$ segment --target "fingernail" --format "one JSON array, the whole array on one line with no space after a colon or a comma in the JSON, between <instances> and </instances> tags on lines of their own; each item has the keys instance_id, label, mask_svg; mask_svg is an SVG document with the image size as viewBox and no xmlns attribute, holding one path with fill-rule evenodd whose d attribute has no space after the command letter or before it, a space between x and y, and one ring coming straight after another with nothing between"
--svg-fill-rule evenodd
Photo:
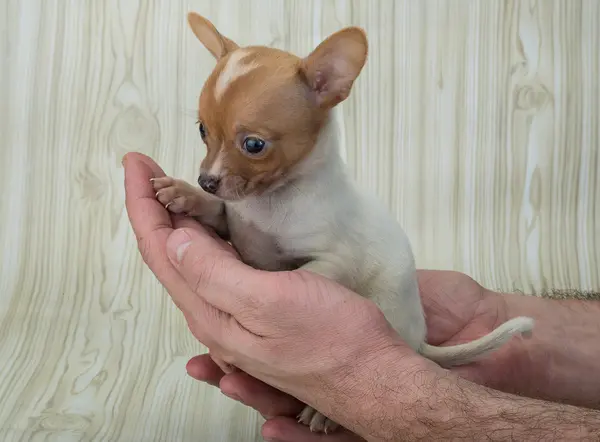
<instances>
[{"instance_id":1,"label":"fingernail","mask_svg":"<svg viewBox=\"0 0 600 442\"><path fill-rule=\"evenodd\" d=\"M167 241L167 247L169 256L173 259L174 258L177 263L180 263L186 250L191 244L191 238L185 230L179 229L173 232L170 236Z\"/></svg>"}]
</instances>

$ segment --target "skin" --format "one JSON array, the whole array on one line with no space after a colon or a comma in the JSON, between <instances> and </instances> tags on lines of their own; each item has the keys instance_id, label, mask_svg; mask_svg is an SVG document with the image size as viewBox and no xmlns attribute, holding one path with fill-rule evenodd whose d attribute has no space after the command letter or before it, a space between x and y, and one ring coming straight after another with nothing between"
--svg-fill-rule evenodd
<instances>
[{"instance_id":1,"label":"skin","mask_svg":"<svg viewBox=\"0 0 600 442\"><path fill-rule=\"evenodd\" d=\"M432 337L440 344L450 344L471 339L476 329L485 332L506 315L531 314L545 320L539 324L544 327L544 334L535 334L531 340L510 343L510 348L491 355L492 360L453 369L458 374L475 382L506 392L513 392L533 398L540 398L592 408L600 409L600 379L587 374L597 370L600 365L600 358L595 350L600 332L600 325L597 320L600 314L600 301L552 300L493 292L482 287L468 276L457 272L419 270L419 281ZM302 406L297 400L244 373L224 374L207 355L200 355L190 359L186 371L193 378L219 388L225 395L258 411L267 420L263 425L263 435L267 440L308 442L321 440L320 435L313 434L293 419ZM365 440L345 430L342 434L329 435L330 442ZM559 361L549 370L548 359ZM562 339L548 339L559 334ZM569 333L560 333L566 329Z\"/></svg>"},{"instance_id":2,"label":"skin","mask_svg":"<svg viewBox=\"0 0 600 442\"><path fill-rule=\"evenodd\" d=\"M232 248L192 220L169 214L155 198L150 179L165 175L150 158L135 153L125 157L126 206L141 255L183 313L194 336L221 359L243 370L224 376L206 356L194 357L187 366L191 376L220 386L223 392L253 407L268 418L262 433L269 440L317 440L324 437L334 440L430 440L443 439L536 440L596 440L600 435L600 415L597 411L510 395L474 383L505 385L505 378L489 365L494 360L523 378L521 389L533 396L560 395L566 401L593 404L598 394L598 380L578 377L569 381L565 361L571 362L577 375L599 366L594 344L599 339L593 306L558 305L560 312L553 316L550 305L518 304L514 297L494 295L459 274L447 273L443 284L436 280L438 273L421 272L419 280L430 327L430 340L434 343L468 340L494 326L515 309L540 314L548 322L546 334L527 342L515 340L484 362L455 371L444 370L414 353L402 342L373 303L326 279L303 271L265 272L251 269L240 262ZM307 434L308 429L290 419L304 403L311 405L348 429L332 435ZM548 379L565 391L584 378L587 387L570 394L552 393ZM558 332L570 312L573 324L567 324L571 337ZM547 378L534 374L543 361L549 374ZM534 350L535 342L546 351L553 351L551 359ZM444 300L459 293L465 294L447 304ZM565 349L573 339L577 340L577 349ZM448 282L454 276L455 286Z\"/></svg>"}]
</instances>

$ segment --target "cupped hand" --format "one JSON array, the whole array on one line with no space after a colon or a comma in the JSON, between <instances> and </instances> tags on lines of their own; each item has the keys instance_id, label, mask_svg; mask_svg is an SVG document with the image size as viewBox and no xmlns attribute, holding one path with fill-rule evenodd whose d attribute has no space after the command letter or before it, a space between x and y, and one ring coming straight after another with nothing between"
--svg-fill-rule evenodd
<instances>
[{"instance_id":1,"label":"cupped hand","mask_svg":"<svg viewBox=\"0 0 600 442\"><path fill-rule=\"evenodd\" d=\"M126 206L142 257L184 315L191 331L197 339L210 349L211 355L296 398L320 411L343 425L355 422L348 412L356 405L356 398L365 395L364 379L374 378L381 357L404 364L402 374L408 376L433 366L406 347L374 303L325 278L305 271L283 272L267 272L254 269L242 263L232 248L193 220L170 215L155 198L151 179L165 174L150 158L140 154L129 154L124 158Z\"/></svg>"},{"instance_id":2,"label":"cupped hand","mask_svg":"<svg viewBox=\"0 0 600 442\"><path fill-rule=\"evenodd\" d=\"M459 272L419 270L418 275L421 294L427 316L430 341L436 345L452 345L472 340L490 331L506 320L502 297L495 293L485 289L470 277ZM365 440L345 429L330 435L311 433L307 426L298 424L295 418L303 406L297 399L262 382L243 372L225 374L207 354L190 358L187 367L188 374L195 379L202 381L219 388L225 395L258 411L266 420L262 428L262 434L265 440L287 442L309 442L323 440L334 442L357 442ZM493 384L506 377L507 363L518 358L510 358L515 350L510 348L493 353L488 360L453 369L465 378L484 384Z\"/></svg>"}]
</instances>

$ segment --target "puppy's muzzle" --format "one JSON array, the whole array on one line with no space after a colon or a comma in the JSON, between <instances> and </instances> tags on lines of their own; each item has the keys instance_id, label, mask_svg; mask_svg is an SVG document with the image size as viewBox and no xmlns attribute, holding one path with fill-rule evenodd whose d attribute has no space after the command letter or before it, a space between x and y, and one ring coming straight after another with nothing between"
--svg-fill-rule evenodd
<instances>
[{"instance_id":1,"label":"puppy's muzzle","mask_svg":"<svg viewBox=\"0 0 600 442\"><path fill-rule=\"evenodd\" d=\"M220 180L218 177L201 174L198 178L198 183L201 188L208 193L215 194L219 188Z\"/></svg>"}]
</instances>

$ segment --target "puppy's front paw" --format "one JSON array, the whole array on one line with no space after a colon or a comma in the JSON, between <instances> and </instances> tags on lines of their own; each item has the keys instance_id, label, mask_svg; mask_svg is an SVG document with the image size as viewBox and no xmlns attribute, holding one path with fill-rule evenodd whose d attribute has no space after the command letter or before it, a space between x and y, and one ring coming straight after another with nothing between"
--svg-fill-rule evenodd
<instances>
[{"instance_id":1,"label":"puppy's front paw","mask_svg":"<svg viewBox=\"0 0 600 442\"><path fill-rule=\"evenodd\" d=\"M308 426L312 432L324 433L328 434L334 432L339 426L339 425L311 407L307 405L303 410L298 416L298 422Z\"/></svg>"},{"instance_id":2,"label":"puppy's front paw","mask_svg":"<svg viewBox=\"0 0 600 442\"><path fill-rule=\"evenodd\" d=\"M191 185L185 181L166 176L167 177L154 178L151 180L156 191L156 197L165 207L169 211L176 214L189 214L194 211L201 202L200 190Z\"/></svg>"}]
</instances>

